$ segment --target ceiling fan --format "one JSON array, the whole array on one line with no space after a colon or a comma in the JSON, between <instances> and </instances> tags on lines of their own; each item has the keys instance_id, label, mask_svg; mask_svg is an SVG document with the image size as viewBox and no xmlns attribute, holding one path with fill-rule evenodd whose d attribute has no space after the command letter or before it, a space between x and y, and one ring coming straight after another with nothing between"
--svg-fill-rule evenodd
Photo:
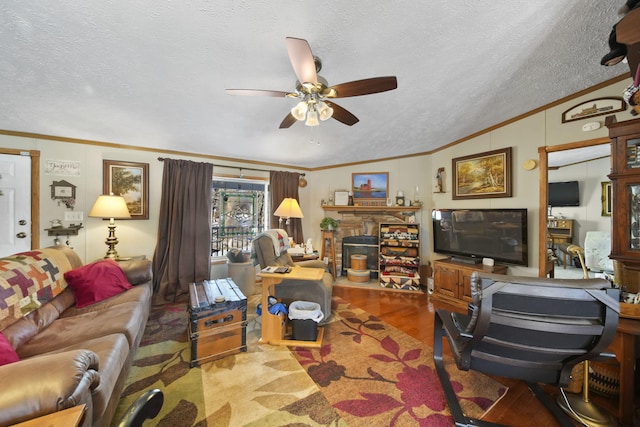
<instances>
[{"instance_id":1,"label":"ceiling fan","mask_svg":"<svg viewBox=\"0 0 640 427\"><path fill-rule=\"evenodd\" d=\"M297 78L295 92L249 89L226 89L227 93L231 95L282 97L301 99L300 101L282 121L279 128L288 128L298 121L304 121L307 126L319 126L319 120L326 120L332 117L342 123L351 126L359 121L358 117L329 99L342 98L372 94L397 89L397 78L393 76L371 78L343 83L328 87L328 81L317 74L322 66L320 59L314 56L307 41L299 38L287 37L286 44L290 60Z\"/></svg>"}]
</instances>

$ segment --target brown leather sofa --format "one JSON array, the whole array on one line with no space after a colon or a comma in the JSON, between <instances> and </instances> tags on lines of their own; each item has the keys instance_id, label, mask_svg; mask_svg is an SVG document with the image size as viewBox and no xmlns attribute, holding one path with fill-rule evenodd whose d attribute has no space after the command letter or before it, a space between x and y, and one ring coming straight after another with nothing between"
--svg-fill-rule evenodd
<instances>
[{"instance_id":1,"label":"brown leather sofa","mask_svg":"<svg viewBox=\"0 0 640 427\"><path fill-rule=\"evenodd\" d=\"M0 331L15 350L21 360L0 367L0 426L7 426L81 404L86 404L87 409L82 426L108 426L111 422L135 354L143 334L151 306L152 288L151 261L138 260L119 263L133 288L82 308L77 308L73 292L64 279L64 272L83 266L81 260L73 250L64 245L27 252L26 260L18 254L0 259L0 316ZM27 315L19 316L14 312L6 313L12 306L11 297L5 297L11 290L12 281L22 274L27 277L40 267L40 277L50 274L41 284L47 281L52 288L58 288L58 294ZM45 288L38 293L38 299L48 300L45 296L57 293ZM5 269L5 264L12 265L12 270ZM15 267L20 261L24 267Z\"/></svg>"}]
</instances>

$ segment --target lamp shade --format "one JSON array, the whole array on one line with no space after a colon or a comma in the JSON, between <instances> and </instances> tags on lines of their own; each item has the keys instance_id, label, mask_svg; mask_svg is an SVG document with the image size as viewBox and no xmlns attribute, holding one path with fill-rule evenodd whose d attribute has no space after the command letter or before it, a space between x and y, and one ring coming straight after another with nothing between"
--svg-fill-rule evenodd
<instances>
[{"instance_id":1,"label":"lamp shade","mask_svg":"<svg viewBox=\"0 0 640 427\"><path fill-rule=\"evenodd\" d=\"M90 217L124 219L130 219L131 217L124 199L122 196L104 195L100 195L97 199L88 215Z\"/></svg>"},{"instance_id":2,"label":"lamp shade","mask_svg":"<svg viewBox=\"0 0 640 427\"><path fill-rule=\"evenodd\" d=\"M293 198L285 198L281 203L274 213L275 216L286 218L302 218L304 217L297 200Z\"/></svg>"}]
</instances>

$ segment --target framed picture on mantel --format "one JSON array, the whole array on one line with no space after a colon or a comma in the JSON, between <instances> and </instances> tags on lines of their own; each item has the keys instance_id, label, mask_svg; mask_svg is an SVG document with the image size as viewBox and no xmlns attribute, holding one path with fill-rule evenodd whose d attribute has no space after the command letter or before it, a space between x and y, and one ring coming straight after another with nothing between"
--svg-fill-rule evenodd
<instances>
[{"instance_id":1,"label":"framed picture on mantel","mask_svg":"<svg viewBox=\"0 0 640 427\"><path fill-rule=\"evenodd\" d=\"M352 186L354 205L359 206L386 206L386 202L388 195L389 176L388 172L379 172L375 173L352 173Z\"/></svg>"},{"instance_id":2,"label":"framed picture on mantel","mask_svg":"<svg viewBox=\"0 0 640 427\"><path fill-rule=\"evenodd\" d=\"M512 197L511 174L511 147L452 159L453 181L453 199L470 199Z\"/></svg>"}]
</instances>

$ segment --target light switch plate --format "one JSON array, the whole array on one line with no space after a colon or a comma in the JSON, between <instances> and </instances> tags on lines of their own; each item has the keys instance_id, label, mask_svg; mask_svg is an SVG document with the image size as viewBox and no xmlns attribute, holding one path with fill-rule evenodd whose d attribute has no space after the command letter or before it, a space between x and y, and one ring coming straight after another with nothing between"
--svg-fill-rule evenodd
<instances>
[{"instance_id":1,"label":"light switch plate","mask_svg":"<svg viewBox=\"0 0 640 427\"><path fill-rule=\"evenodd\" d=\"M78 221L82 222L83 220L83 212L79 211L65 211L64 214L64 220L67 221Z\"/></svg>"}]
</instances>

